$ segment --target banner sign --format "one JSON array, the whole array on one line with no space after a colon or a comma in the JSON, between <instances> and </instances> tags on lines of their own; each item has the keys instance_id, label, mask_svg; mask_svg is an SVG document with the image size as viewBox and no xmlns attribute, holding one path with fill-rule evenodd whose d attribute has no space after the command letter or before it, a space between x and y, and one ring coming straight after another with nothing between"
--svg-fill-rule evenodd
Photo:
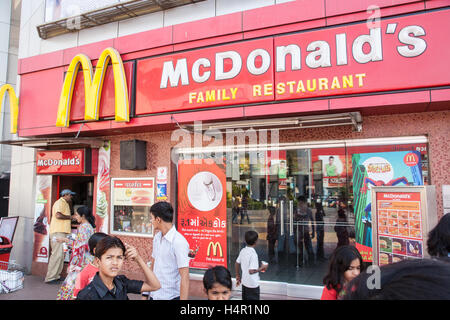
<instances>
[{"instance_id":1,"label":"banner sign","mask_svg":"<svg viewBox=\"0 0 450 320\"><path fill-rule=\"evenodd\" d=\"M227 267L227 232L226 182L225 167L217 165L214 161L195 159L197 160L180 160L178 164L178 177L179 181L178 200L178 210L177 229L187 240L190 246L190 251L189 255L191 258L190 267L195 268L206 269L211 266L219 265Z\"/></svg>"},{"instance_id":2,"label":"banner sign","mask_svg":"<svg viewBox=\"0 0 450 320\"><path fill-rule=\"evenodd\" d=\"M424 258L424 245L422 220L421 211L421 199L420 192L380 192L376 192L377 220L376 226L377 228L378 256L378 265L383 265L413 258Z\"/></svg>"},{"instance_id":3,"label":"banner sign","mask_svg":"<svg viewBox=\"0 0 450 320\"><path fill-rule=\"evenodd\" d=\"M313 31L240 42L151 58L138 61L136 90L136 114L143 114L209 107L252 103L265 101L303 99L318 97L450 85L450 74L445 70L450 70L450 48L447 44L447 34L442 31L450 29L450 9L423 14L384 19L369 26L365 22Z\"/></svg>"},{"instance_id":4,"label":"banner sign","mask_svg":"<svg viewBox=\"0 0 450 320\"><path fill-rule=\"evenodd\" d=\"M49 232L51 212L51 196L52 176L46 175L37 175L36 184L36 193L35 206L34 223L33 227L34 235L33 262L37 262L48 263L50 250L49 249Z\"/></svg>"},{"instance_id":5,"label":"banner sign","mask_svg":"<svg viewBox=\"0 0 450 320\"><path fill-rule=\"evenodd\" d=\"M36 162L36 174L82 174L86 173L86 161L85 157L86 151L85 149L81 149L77 150L72 150L50 151L37 151Z\"/></svg>"},{"instance_id":6,"label":"banner sign","mask_svg":"<svg viewBox=\"0 0 450 320\"><path fill-rule=\"evenodd\" d=\"M372 186L388 186L423 185L421 157L420 152L416 151L401 151L393 152L352 154L354 208L355 218L356 245L363 257L364 261L372 262L372 230L373 226L372 215L371 190Z\"/></svg>"},{"instance_id":7,"label":"banner sign","mask_svg":"<svg viewBox=\"0 0 450 320\"><path fill-rule=\"evenodd\" d=\"M97 183L95 205L95 210L94 215L96 219L96 231L101 232L108 233L108 205L110 202L110 161L111 141L105 141L103 146L99 149L98 156L98 162Z\"/></svg>"}]
</instances>

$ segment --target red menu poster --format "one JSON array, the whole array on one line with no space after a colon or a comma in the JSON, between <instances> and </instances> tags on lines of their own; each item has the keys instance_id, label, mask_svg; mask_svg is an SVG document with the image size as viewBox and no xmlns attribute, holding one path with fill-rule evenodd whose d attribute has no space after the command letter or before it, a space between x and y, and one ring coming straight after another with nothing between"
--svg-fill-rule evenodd
<instances>
[{"instance_id":1,"label":"red menu poster","mask_svg":"<svg viewBox=\"0 0 450 320\"><path fill-rule=\"evenodd\" d=\"M379 251L378 260L378 264L381 265L398 262L407 259L415 259L424 257L424 236L421 212L421 199L420 192L377 192L376 196L377 206L377 241Z\"/></svg>"},{"instance_id":2,"label":"red menu poster","mask_svg":"<svg viewBox=\"0 0 450 320\"><path fill-rule=\"evenodd\" d=\"M212 266L221 265L227 267L227 250L226 197L226 181L225 166L220 166L210 160L197 160L181 160L178 164L178 210L177 229L186 239L190 246L190 251L189 255L191 259L190 267L195 268L206 269Z\"/></svg>"}]
</instances>

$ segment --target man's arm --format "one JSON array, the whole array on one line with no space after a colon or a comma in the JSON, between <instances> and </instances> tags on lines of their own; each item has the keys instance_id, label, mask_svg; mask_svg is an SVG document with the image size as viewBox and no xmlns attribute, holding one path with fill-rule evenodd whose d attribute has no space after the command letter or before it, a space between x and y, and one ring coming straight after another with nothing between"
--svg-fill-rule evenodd
<instances>
[{"instance_id":1,"label":"man's arm","mask_svg":"<svg viewBox=\"0 0 450 320\"><path fill-rule=\"evenodd\" d=\"M178 269L181 277L180 288L180 300L188 300L189 292L189 267L183 267L185 268L180 268Z\"/></svg>"},{"instance_id":2,"label":"man's arm","mask_svg":"<svg viewBox=\"0 0 450 320\"><path fill-rule=\"evenodd\" d=\"M58 213L57 211L55 215L56 217L57 218L63 220L70 220L72 219L71 215L65 215L58 211Z\"/></svg>"}]
</instances>

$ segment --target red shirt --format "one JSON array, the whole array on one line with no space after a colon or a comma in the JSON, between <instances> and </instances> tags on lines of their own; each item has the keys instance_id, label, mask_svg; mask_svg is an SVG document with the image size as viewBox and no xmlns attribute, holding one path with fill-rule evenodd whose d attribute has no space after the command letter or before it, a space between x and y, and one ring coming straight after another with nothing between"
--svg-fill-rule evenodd
<instances>
[{"instance_id":1,"label":"red shirt","mask_svg":"<svg viewBox=\"0 0 450 320\"><path fill-rule=\"evenodd\" d=\"M325 286L322 293L321 300L337 300L337 293L335 289L329 289Z\"/></svg>"},{"instance_id":2,"label":"red shirt","mask_svg":"<svg viewBox=\"0 0 450 320\"><path fill-rule=\"evenodd\" d=\"M80 291L86 287L93 279L98 271L98 268L92 265L93 264L88 264L78 275L76 279L73 297L75 299Z\"/></svg>"}]
</instances>

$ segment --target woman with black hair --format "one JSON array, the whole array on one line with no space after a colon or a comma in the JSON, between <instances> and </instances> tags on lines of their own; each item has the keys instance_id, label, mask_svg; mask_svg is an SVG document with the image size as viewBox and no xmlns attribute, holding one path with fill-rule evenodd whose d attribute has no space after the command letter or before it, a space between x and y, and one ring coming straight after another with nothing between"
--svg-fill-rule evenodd
<instances>
[{"instance_id":1,"label":"woman with black hair","mask_svg":"<svg viewBox=\"0 0 450 320\"><path fill-rule=\"evenodd\" d=\"M362 256L354 246L346 245L336 248L330 259L328 274L323 279L325 286L322 293L321 300L337 300L340 295L344 292L344 286L359 275L365 268Z\"/></svg>"},{"instance_id":2,"label":"woman with black hair","mask_svg":"<svg viewBox=\"0 0 450 320\"><path fill-rule=\"evenodd\" d=\"M395 263L381 266L377 273L366 272L362 273L348 284L340 298L343 300L450 300L450 269L448 263L441 260L425 259L414 259L412 260L405 260ZM378 277L378 281L374 280L374 277Z\"/></svg>"},{"instance_id":3,"label":"woman with black hair","mask_svg":"<svg viewBox=\"0 0 450 320\"><path fill-rule=\"evenodd\" d=\"M56 241L65 243L72 248L72 252L67 271L67 276L57 294L57 300L72 300L75 286L75 282L78 275L84 267L93 261L93 256L89 251L89 246L88 241L95 231L95 219L90 209L85 206L78 207L72 218L79 223L77 234L75 237L67 238L58 238Z\"/></svg>"},{"instance_id":4,"label":"woman with black hair","mask_svg":"<svg viewBox=\"0 0 450 320\"><path fill-rule=\"evenodd\" d=\"M204 275L203 280L204 290L209 300L230 300L231 296L232 288L232 282L231 275L228 269L222 266L216 266L207 270Z\"/></svg>"},{"instance_id":5,"label":"woman with black hair","mask_svg":"<svg viewBox=\"0 0 450 320\"><path fill-rule=\"evenodd\" d=\"M448 262L450 261L450 214L445 214L438 223L429 233L428 241L427 242L428 252L430 256L440 258Z\"/></svg>"}]
</instances>

